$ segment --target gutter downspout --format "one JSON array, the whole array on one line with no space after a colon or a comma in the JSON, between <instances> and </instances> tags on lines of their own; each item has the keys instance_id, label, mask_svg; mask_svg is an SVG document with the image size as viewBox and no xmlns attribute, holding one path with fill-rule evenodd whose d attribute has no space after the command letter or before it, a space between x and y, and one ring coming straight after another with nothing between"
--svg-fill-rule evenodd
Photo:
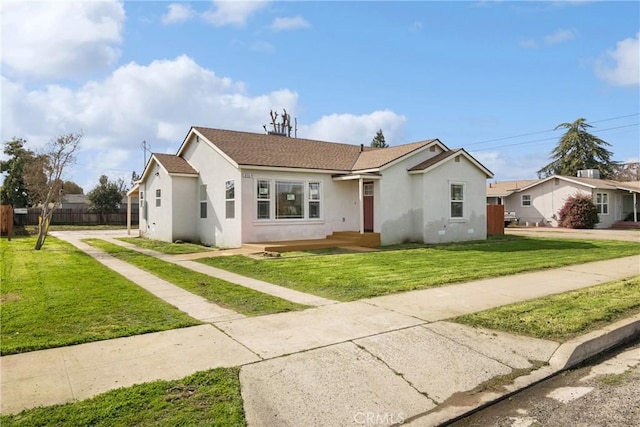
<instances>
[{"instance_id":1,"label":"gutter downspout","mask_svg":"<svg viewBox=\"0 0 640 427\"><path fill-rule=\"evenodd\" d=\"M637 206L638 208L637 201L637 193L635 192L633 192L633 204L634 218L634 222L637 222L638 220L638 213Z\"/></svg>"},{"instance_id":2,"label":"gutter downspout","mask_svg":"<svg viewBox=\"0 0 640 427\"><path fill-rule=\"evenodd\" d=\"M359 178L358 182L359 192L359 208L360 212L359 217L359 232L360 234L364 234L364 213L363 192L363 178Z\"/></svg>"}]
</instances>

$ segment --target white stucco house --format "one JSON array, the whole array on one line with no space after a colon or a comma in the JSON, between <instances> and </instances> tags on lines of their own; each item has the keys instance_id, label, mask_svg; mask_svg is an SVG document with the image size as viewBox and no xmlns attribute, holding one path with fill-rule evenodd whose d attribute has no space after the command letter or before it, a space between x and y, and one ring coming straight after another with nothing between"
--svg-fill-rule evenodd
<instances>
[{"instance_id":1,"label":"white stucco house","mask_svg":"<svg viewBox=\"0 0 640 427\"><path fill-rule=\"evenodd\" d=\"M487 204L503 204L505 211L515 212L520 224L552 226L558 226L558 213L569 197L578 194L585 194L591 196L594 203L598 209L599 221L595 228L609 228L617 222L625 220L640 221L640 215L638 211L638 202L640 198L640 182L621 182L597 178L597 170L579 171L577 177L555 175L542 179L494 182L489 184L487 188Z\"/></svg>"},{"instance_id":2,"label":"white stucco house","mask_svg":"<svg viewBox=\"0 0 640 427\"><path fill-rule=\"evenodd\" d=\"M192 127L175 155L157 153L152 155L139 181L130 194L139 193L140 235L165 241L186 240L222 247L238 247L245 243L272 242L299 239L321 239L335 232L354 231L361 233L378 233L382 245L413 241L430 243L486 239L486 180L494 175L463 149L451 150L437 139L384 148L375 148L274 135Z\"/></svg>"}]
</instances>

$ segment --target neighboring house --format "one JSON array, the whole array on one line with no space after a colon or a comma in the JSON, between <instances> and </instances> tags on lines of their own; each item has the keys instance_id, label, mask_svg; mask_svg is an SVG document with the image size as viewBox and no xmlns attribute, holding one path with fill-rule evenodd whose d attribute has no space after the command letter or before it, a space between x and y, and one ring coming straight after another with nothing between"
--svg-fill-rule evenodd
<instances>
[{"instance_id":1,"label":"neighboring house","mask_svg":"<svg viewBox=\"0 0 640 427\"><path fill-rule=\"evenodd\" d=\"M87 200L86 195L82 194L64 194L61 199L61 204L60 209L70 209L83 210L87 208Z\"/></svg>"},{"instance_id":2,"label":"neighboring house","mask_svg":"<svg viewBox=\"0 0 640 427\"><path fill-rule=\"evenodd\" d=\"M335 231L379 232L382 245L412 241L433 243L486 238L486 179L494 175L463 149L451 150L437 139L386 148L374 148L274 135L192 127L175 155L153 153L136 187L129 194L140 194L140 235L165 241L186 240L222 247L238 247L245 243L324 238Z\"/></svg>"},{"instance_id":3,"label":"neighboring house","mask_svg":"<svg viewBox=\"0 0 640 427\"><path fill-rule=\"evenodd\" d=\"M600 221L595 227L600 228L608 228L618 221L633 219L634 210L636 215L635 221L639 221L638 204L640 189L640 182L621 182L597 178L597 171L579 171L579 176L575 177L555 175L543 179L533 180L507 181L490 183L487 189L487 204L503 204L506 211L513 211L521 224L558 225L558 213L569 197L578 194L586 194L592 197L594 203L597 207Z\"/></svg>"}]
</instances>

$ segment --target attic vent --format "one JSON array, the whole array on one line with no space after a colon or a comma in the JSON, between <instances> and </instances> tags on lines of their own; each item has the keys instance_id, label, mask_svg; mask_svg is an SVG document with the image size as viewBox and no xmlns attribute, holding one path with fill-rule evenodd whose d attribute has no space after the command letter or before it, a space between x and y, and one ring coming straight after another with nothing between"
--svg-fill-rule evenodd
<instances>
[{"instance_id":1,"label":"attic vent","mask_svg":"<svg viewBox=\"0 0 640 427\"><path fill-rule=\"evenodd\" d=\"M457 155L454 160L456 162L460 162L460 160L461 156L459 155Z\"/></svg>"},{"instance_id":2,"label":"attic vent","mask_svg":"<svg viewBox=\"0 0 640 427\"><path fill-rule=\"evenodd\" d=\"M436 150L436 149L435 145L433 145L428 149L432 152L435 152Z\"/></svg>"}]
</instances>

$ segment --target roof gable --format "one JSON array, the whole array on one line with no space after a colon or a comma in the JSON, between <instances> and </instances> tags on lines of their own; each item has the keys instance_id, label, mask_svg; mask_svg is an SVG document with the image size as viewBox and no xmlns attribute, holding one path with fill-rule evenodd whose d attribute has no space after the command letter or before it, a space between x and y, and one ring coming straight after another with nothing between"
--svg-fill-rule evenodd
<instances>
[{"instance_id":1,"label":"roof gable","mask_svg":"<svg viewBox=\"0 0 640 427\"><path fill-rule=\"evenodd\" d=\"M453 159L459 155L463 156L479 169L484 172L487 177L491 178L494 176L492 172L485 167L480 163L464 149L461 148L452 150L444 151L429 159L428 159L409 169L409 173L425 173Z\"/></svg>"}]
</instances>

